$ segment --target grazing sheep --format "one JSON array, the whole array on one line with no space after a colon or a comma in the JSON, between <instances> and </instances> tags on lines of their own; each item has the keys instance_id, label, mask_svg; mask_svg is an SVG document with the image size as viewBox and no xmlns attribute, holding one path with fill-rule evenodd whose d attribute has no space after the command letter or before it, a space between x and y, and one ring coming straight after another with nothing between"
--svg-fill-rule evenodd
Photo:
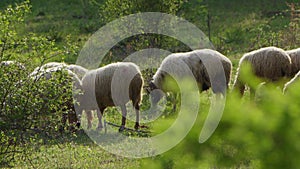
<instances>
[{"instance_id":1,"label":"grazing sheep","mask_svg":"<svg viewBox=\"0 0 300 169\"><path fill-rule=\"evenodd\" d=\"M68 65L62 62L50 62L48 63L47 63L42 66L41 67L41 68L46 69L54 67L65 67Z\"/></svg>"},{"instance_id":2,"label":"grazing sheep","mask_svg":"<svg viewBox=\"0 0 300 169\"><path fill-rule=\"evenodd\" d=\"M300 70L291 80L284 85L283 93L285 94L288 90L290 87L291 89L291 85L292 86L299 81L300 77Z\"/></svg>"},{"instance_id":3,"label":"grazing sheep","mask_svg":"<svg viewBox=\"0 0 300 169\"><path fill-rule=\"evenodd\" d=\"M233 89L236 90L237 88L242 96L244 94L245 86L246 85L241 79L241 70L245 65L243 64L248 63L252 66L251 67L254 75L262 79L266 82L275 82L280 80L285 77L287 77L290 75L291 67L291 60L287 53L283 50L279 48L273 47L268 47L264 48L261 48L261 49L250 52L243 55L239 62L239 66L237 70L237 73ZM250 93L253 98L254 96L254 88L250 86Z\"/></svg>"},{"instance_id":4,"label":"grazing sheep","mask_svg":"<svg viewBox=\"0 0 300 169\"><path fill-rule=\"evenodd\" d=\"M300 48L296 48L298 49L295 49L291 50L285 52L290 56L292 65L291 68L291 76L289 77L294 77L296 73L297 74L299 70L300 72Z\"/></svg>"},{"instance_id":5,"label":"grazing sheep","mask_svg":"<svg viewBox=\"0 0 300 169\"><path fill-rule=\"evenodd\" d=\"M15 63L15 61L2 61L0 64L2 66L7 66L11 65Z\"/></svg>"},{"instance_id":6,"label":"grazing sheep","mask_svg":"<svg viewBox=\"0 0 300 169\"><path fill-rule=\"evenodd\" d=\"M231 71L232 65L231 61L226 57L220 53L214 50L208 49L202 49L184 53L175 53L170 55L165 58L158 69L149 85L150 90L148 92L158 89L162 90L164 92L171 92L178 93L178 88L174 90L174 87L166 87L165 84L170 82L169 78L167 82L166 77L170 77L169 73L183 77L188 75L179 75L183 71L175 71L175 69L181 69L185 66L182 64L186 64L193 75L197 82L198 86L200 92L207 90L211 87L214 93L220 93L224 94L230 80ZM155 106L162 96L162 92L155 92L151 97L151 101ZM211 86L211 80L215 83ZM168 73L165 71L171 71Z\"/></svg>"},{"instance_id":7,"label":"grazing sheep","mask_svg":"<svg viewBox=\"0 0 300 169\"><path fill-rule=\"evenodd\" d=\"M82 80L82 88L83 94L79 99L79 109L77 113L81 114L83 110L87 113L88 128L91 128L92 115L91 111L96 109L99 122L98 125L98 129L102 129L102 116L106 107L113 106L120 106L122 111L122 123L119 132L125 129L126 116L127 112L126 107L126 103L131 100L136 112L136 118L135 129L138 129L139 125L139 116L140 102L142 98L143 79L140 71L138 66L133 63L129 62L119 62L117 63L113 63L97 69L88 71L85 75Z\"/></svg>"},{"instance_id":8,"label":"grazing sheep","mask_svg":"<svg viewBox=\"0 0 300 169\"><path fill-rule=\"evenodd\" d=\"M33 71L29 76L32 77L34 77L39 74L43 74L39 72L45 72L43 73L47 72L47 69L49 69L48 72L52 70L53 71L54 71L56 67L58 69L56 70L61 70L63 68L67 67L67 64L58 62L51 62L47 63L41 66L36 67ZM54 69L52 69L53 67Z\"/></svg>"},{"instance_id":9,"label":"grazing sheep","mask_svg":"<svg viewBox=\"0 0 300 169\"><path fill-rule=\"evenodd\" d=\"M56 72L66 71L66 72L69 76L69 77L73 79L73 85L75 85L75 87L80 89L81 87L81 82L77 75L73 72L70 70L66 69L62 67L53 67L45 69L43 71L35 72L30 73L35 76L30 76L35 79L39 79L43 77L47 79L45 80L50 80L48 79L52 78L52 74Z\"/></svg>"},{"instance_id":10,"label":"grazing sheep","mask_svg":"<svg viewBox=\"0 0 300 169\"><path fill-rule=\"evenodd\" d=\"M58 62L51 62L47 63L41 66L35 68L33 72L36 72L48 69L49 68L58 67L62 68L63 67L67 67L67 64Z\"/></svg>"},{"instance_id":11,"label":"grazing sheep","mask_svg":"<svg viewBox=\"0 0 300 169\"><path fill-rule=\"evenodd\" d=\"M25 68L25 66L21 63L14 61L3 61L1 62L0 63L0 68L2 66L6 66L17 65L19 69L20 69L24 70Z\"/></svg>"},{"instance_id":12,"label":"grazing sheep","mask_svg":"<svg viewBox=\"0 0 300 169\"><path fill-rule=\"evenodd\" d=\"M72 64L70 65L69 65L65 68L69 70L70 70L76 74L79 78L80 79L82 79L85 74L88 70L85 68L81 66Z\"/></svg>"},{"instance_id":13,"label":"grazing sheep","mask_svg":"<svg viewBox=\"0 0 300 169\"><path fill-rule=\"evenodd\" d=\"M30 75L33 79L37 81L41 79L42 78L46 78L44 79L49 80L54 77L55 77L54 74L56 73L65 72L67 76L66 76L62 74L62 76L66 78L66 81L62 81L64 82L61 84L54 84L57 85L61 85L62 87L67 84L69 84L68 81L71 80L72 80L73 94L73 96L67 96L64 100L63 106L66 108L65 111L70 111L65 114L63 114L62 121L64 125L65 123L67 118L68 118L69 123L72 124L76 123L77 126L79 124L77 118L74 105L76 100L78 96L77 93L81 88L81 81L76 74L71 71L66 69L62 67L50 67L50 68L39 70L36 72L32 72ZM40 97L47 97L47 94L42 94L45 95Z\"/></svg>"}]
</instances>

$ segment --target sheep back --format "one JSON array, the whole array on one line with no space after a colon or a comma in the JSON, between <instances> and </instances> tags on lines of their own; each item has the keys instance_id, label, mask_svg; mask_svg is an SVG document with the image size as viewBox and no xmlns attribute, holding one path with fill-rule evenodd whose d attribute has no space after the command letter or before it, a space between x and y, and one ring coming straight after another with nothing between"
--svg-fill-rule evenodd
<instances>
[{"instance_id":1,"label":"sheep back","mask_svg":"<svg viewBox=\"0 0 300 169\"><path fill-rule=\"evenodd\" d=\"M50 62L48 63L47 63L41 66L35 68L33 72L43 71L50 68L58 67L60 68L67 67L67 64L66 64L62 62L63 63L59 62Z\"/></svg>"},{"instance_id":2,"label":"sheep back","mask_svg":"<svg viewBox=\"0 0 300 169\"><path fill-rule=\"evenodd\" d=\"M282 77L286 77L290 75L291 67L291 60L289 56L285 53L285 51L279 48L273 47L265 47L267 48L263 48L244 54L243 57L240 59L238 71L239 73L240 69L245 62L250 63L253 73L258 77L266 79L272 81L276 81L282 78Z\"/></svg>"},{"instance_id":3,"label":"sheep back","mask_svg":"<svg viewBox=\"0 0 300 169\"><path fill-rule=\"evenodd\" d=\"M83 108L91 110L98 108L96 106L97 104L100 110L109 106L117 106L124 105L130 100L132 100L134 105L139 104L142 98L142 93L143 79L141 73L139 69L135 64L128 62L120 62L116 63L113 63L97 69L95 70L88 71L82 80L82 86L84 94L84 102L88 104ZM97 102L95 104L95 97Z\"/></svg>"},{"instance_id":4,"label":"sheep back","mask_svg":"<svg viewBox=\"0 0 300 169\"><path fill-rule=\"evenodd\" d=\"M300 72L300 48L296 48L298 49L295 49L291 50L285 52L290 56L292 65L291 66L291 77L294 77L296 73L297 74L299 70Z\"/></svg>"},{"instance_id":5,"label":"sheep back","mask_svg":"<svg viewBox=\"0 0 300 169\"><path fill-rule=\"evenodd\" d=\"M193 75L197 82L200 92L209 89L211 85L210 77L219 81L220 77L224 76L222 72L218 71L218 69L214 69L216 62L220 61L223 67L227 87L230 80L231 71L232 65L230 60L219 52L209 49L202 49L200 50L196 50L191 52L181 53L175 53L168 56L164 59L162 63L153 77L153 83L159 88L166 92L170 91L163 86L165 78L168 74L166 70L172 74L179 74L184 71L180 71L182 64L186 64L191 71ZM213 86L213 92L217 93L222 92L220 86ZM207 69L214 70L209 73L213 73L209 76ZM176 71L172 69L176 66ZM183 77L184 75L178 75Z\"/></svg>"},{"instance_id":6,"label":"sheep back","mask_svg":"<svg viewBox=\"0 0 300 169\"><path fill-rule=\"evenodd\" d=\"M143 83L142 75L139 69L135 64L128 62L118 62L120 63L115 63L105 66L101 68L96 71L95 87L95 91L98 105L100 107L115 106L124 105L130 100L137 104L141 101L141 94Z\"/></svg>"}]
</instances>

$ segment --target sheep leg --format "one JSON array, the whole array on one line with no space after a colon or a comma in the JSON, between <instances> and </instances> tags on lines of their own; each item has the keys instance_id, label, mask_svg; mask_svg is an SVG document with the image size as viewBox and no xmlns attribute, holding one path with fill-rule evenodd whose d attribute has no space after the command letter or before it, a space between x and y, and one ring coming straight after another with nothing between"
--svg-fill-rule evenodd
<instances>
[{"instance_id":1,"label":"sheep leg","mask_svg":"<svg viewBox=\"0 0 300 169\"><path fill-rule=\"evenodd\" d=\"M245 87L244 85L241 85L239 91L241 96L243 96L244 95Z\"/></svg>"},{"instance_id":2,"label":"sheep leg","mask_svg":"<svg viewBox=\"0 0 300 169\"><path fill-rule=\"evenodd\" d=\"M126 107L124 104L122 107L121 105L122 117L122 123L120 129L119 127L119 132L123 131L125 128L126 119L127 113Z\"/></svg>"},{"instance_id":3,"label":"sheep leg","mask_svg":"<svg viewBox=\"0 0 300 169\"><path fill-rule=\"evenodd\" d=\"M62 115L62 124L59 129L61 133L64 129L64 125L65 127L67 119L67 115L68 114L64 113Z\"/></svg>"},{"instance_id":4,"label":"sheep leg","mask_svg":"<svg viewBox=\"0 0 300 169\"><path fill-rule=\"evenodd\" d=\"M76 111L74 105L70 105L70 108L68 108L72 111L68 112L68 118L69 124L75 124L77 128L80 128L80 122L78 117L77 116Z\"/></svg>"},{"instance_id":5,"label":"sheep leg","mask_svg":"<svg viewBox=\"0 0 300 169\"><path fill-rule=\"evenodd\" d=\"M97 129L100 130L103 128L102 121L102 116L105 108L100 108L100 111L97 111L98 121L98 125Z\"/></svg>"},{"instance_id":6,"label":"sheep leg","mask_svg":"<svg viewBox=\"0 0 300 169\"><path fill-rule=\"evenodd\" d=\"M77 113L73 111L69 111L67 117L68 115L68 120L69 124L74 125L72 124L76 124L78 122L76 114Z\"/></svg>"},{"instance_id":7,"label":"sheep leg","mask_svg":"<svg viewBox=\"0 0 300 169\"><path fill-rule=\"evenodd\" d=\"M242 96L243 96L245 89L245 84L243 83L238 79L237 79L234 84L233 87L234 90L238 89L241 97Z\"/></svg>"},{"instance_id":8,"label":"sheep leg","mask_svg":"<svg viewBox=\"0 0 300 169\"><path fill-rule=\"evenodd\" d=\"M140 108L139 104L136 104L135 106L136 118L136 122L134 128L137 130L139 127L139 112Z\"/></svg>"},{"instance_id":9,"label":"sheep leg","mask_svg":"<svg viewBox=\"0 0 300 169\"><path fill-rule=\"evenodd\" d=\"M93 111L89 110L87 112L86 110L87 120L88 124L87 129L90 129L92 126L92 118L93 120L92 112Z\"/></svg>"},{"instance_id":10,"label":"sheep leg","mask_svg":"<svg viewBox=\"0 0 300 169\"><path fill-rule=\"evenodd\" d=\"M76 113L73 111L69 111L67 115L69 124L70 124L69 129L71 131L75 131L75 129L74 125L77 125L78 120L77 119Z\"/></svg>"}]
</instances>

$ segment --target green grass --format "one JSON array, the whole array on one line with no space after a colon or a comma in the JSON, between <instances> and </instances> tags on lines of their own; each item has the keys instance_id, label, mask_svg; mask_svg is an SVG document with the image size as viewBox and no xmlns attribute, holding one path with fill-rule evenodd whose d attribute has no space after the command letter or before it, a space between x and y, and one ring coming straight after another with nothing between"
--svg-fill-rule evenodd
<instances>
[{"instance_id":1,"label":"green grass","mask_svg":"<svg viewBox=\"0 0 300 169\"><path fill-rule=\"evenodd\" d=\"M132 159L128 159L121 157L116 156L105 151L99 146L93 143L85 134L81 132L81 134L77 134L77 136L70 136L67 138L62 139L62 141L56 139L53 143L35 147L28 147L32 148L36 148L34 152L28 153L25 159L23 154L17 156L17 160L13 167L18 168L80 168L135 168L139 166L139 161Z\"/></svg>"},{"instance_id":2,"label":"green grass","mask_svg":"<svg viewBox=\"0 0 300 169\"><path fill-rule=\"evenodd\" d=\"M247 98L241 101L233 99L228 101L230 108L226 107L222 123L211 141L201 145L197 142L199 134L199 130L202 126L208 111L210 93L201 93L201 107L196 124L186 138L177 146L170 151L160 156L143 160L130 159L110 154L89 139L84 133L80 132L75 136L67 136L49 143L34 145L27 145L30 152L25 159L26 154L17 155L14 168L140 168L150 168L160 166L164 168L192 168L196 166L204 168L218 168L218 164L225 161L221 166L228 166L236 168L260 168L259 157L268 155L268 148L276 148L276 144L280 148L281 144L275 142L271 144L273 135L264 139L264 135L270 133L277 137L277 133L273 131L274 126L268 126L270 131L260 131L257 136L266 144L264 154L257 153L245 160L243 155L248 154L239 148L252 148L255 152L259 147L245 145L246 139L259 142L255 137L255 124L261 125L266 124L262 121L269 118L264 113L274 113L279 116L276 112L267 112L273 110L271 102L261 109L257 103L248 102ZM240 57L246 52L269 44L266 39L273 33L287 33L289 21L288 8L283 0L276 1L266 0L207 0L208 7L211 17L211 33L212 41L216 48L232 60L235 72ZM99 17L96 7L92 7L80 0L32 0L32 12L26 19L26 25L20 31L21 33L32 32L45 35L50 39L56 41L60 47L69 35L72 42L81 48L86 40L97 30L105 24ZM163 118L156 122L148 124L150 131L155 130L154 134L162 132L169 127L177 116L176 112L171 114L172 105L169 101ZM121 121L120 110L110 108L105 111L105 118L109 121L119 125ZM205 22L193 22L206 33L208 32ZM77 55L65 57L65 63L75 63ZM7 5L17 1L8 1L2 0L0 5L2 11ZM252 109L254 113L247 119L247 115L235 115L234 113L246 112L251 114ZM142 109L146 110L149 106L145 96ZM135 122L127 120L127 126L133 128ZM97 124L97 116L93 120L94 131ZM283 15L272 15L278 11L286 14ZM258 39L260 34L264 35L264 39ZM229 119L237 119L233 124ZM222 142L222 137L229 139ZM275 102L281 105L280 99ZM276 108L284 112L280 106ZM278 46L284 48L290 48L286 46ZM231 127L234 123L238 127ZM227 134L233 135L223 135L223 131ZM277 94L275 98L281 98ZM130 116L134 119L134 113ZM240 155L240 151L245 154ZM277 121L272 117L271 120Z\"/></svg>"},{"instance_id":3,"label":"green grass","mask_svg":"<svg viewBox=\"0 0 300 169\"><path fill-rule=\"evenodd\" d=\"M212 40L215 45L218 49L230 58L234 60L240 58L243 53L253 50L260 47L268 46L274 45L269 43L270 44L259 43L260 39L258 39L259 35L261 34L260 29L267 34L265 38L269 38L268 33L273 32L278 35L280 31L286 32L289 22L289 8L286 4L286 2L297 2L295 1L290 1L280 0L275 2L254 0L255 1L230 1L212 0L208 2L209 10L212 16L211 32L212 36ZM287 47L282 45L277 46L285 49L289 47Z\"/></svg>"}]
</instances>

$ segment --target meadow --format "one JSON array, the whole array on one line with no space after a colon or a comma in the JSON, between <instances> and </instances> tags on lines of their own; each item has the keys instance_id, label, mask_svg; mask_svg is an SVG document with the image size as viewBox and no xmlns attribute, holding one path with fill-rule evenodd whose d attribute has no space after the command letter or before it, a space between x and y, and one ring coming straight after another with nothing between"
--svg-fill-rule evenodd
<instances>
[{"instance_id":1,"label":"meadow","mask_svg":"<svg viewBox=\"0 0 300 169\"><path fill-rule=\"evenodd\" d=\"M128 158L109 153L99 146L81 129L74 132L67 129L59 132L60 119L63 109L57 106L64 101L62 97L47 101L51 110L55 110L58 114L52 114L46 125L37 130L34 126L41 126L40 117L36 112L44 109L40 104L45 102L31 93L52 89L55 95L72 92L65 88L49 87L47 81L35 84L26 80L28 74L36 67L48 62L56 61L71 64L76 63L77 58L86 41L99 29L111 21L120 17L139 12L163 12L179 16L194 24L208 36L216 50L228 57L233 62L233 67L229 89L231 90L239 60L244 53L266 46L276 46L286 50L300 47L300 16L295 10L300 10L300 3L296 0L234 0L230 1L222 0L193 0L189 1L177 0L150 1L142 0L137 2L116 0L35 0L28 1L15 0L1 0L0 5L0 61L9 60L16 60L25 64L26 71L10 69L0 71L1 78L0 105L0 144L0 167L9 168L189 168L298 168L299 164L300 150L299 142L300 136L300 103L299 84L292 88L287 94L283 95L282 90L273 85L267 86L257 100L250 100L248 91L242 99L236 93L228 91L226 102L222 118L215 132L205 143L198 143L200 131L209 111L212 95L211 89L200 94L200 105L195 124L183 140L177 145L165 153L153 157L143 158ZM146 34L141 34L122 40L111 49L104 58L100 66L114 62L121 61L129 55L140 50L148 48L160 48L172 52L183 52L191 50L186 46L176 39L160 35ZM160 118L150 123L142 124L149 127L146 134L129 131L122 133L128 137L139 138L146 138L157 135L172 126L178 116L180 104L174 112L171 94L167 99L165 108ZM105 119L116 124L121 122L120 108L108 108L105 113ZM146 110L150 108L149 97L144 90L141 109ZM146 70L142 71L146 84L156 70ZM5 104L10 96L8 91L12 91L16 106L10 107ZM20 87L11 84L21 80L25 81L26 86ZM97 118L95 114L92 131L96 130ZM135 122L128 120L126 126L133 128ZM10 71L10 76L5 75L5 71ZM249 73L249 82L254 80ZM53 83L59 83L61 79ZM128 114L133 118L134 114ZM83 123L84 129L87 124Z\"/></svg>"}]
</instances>

